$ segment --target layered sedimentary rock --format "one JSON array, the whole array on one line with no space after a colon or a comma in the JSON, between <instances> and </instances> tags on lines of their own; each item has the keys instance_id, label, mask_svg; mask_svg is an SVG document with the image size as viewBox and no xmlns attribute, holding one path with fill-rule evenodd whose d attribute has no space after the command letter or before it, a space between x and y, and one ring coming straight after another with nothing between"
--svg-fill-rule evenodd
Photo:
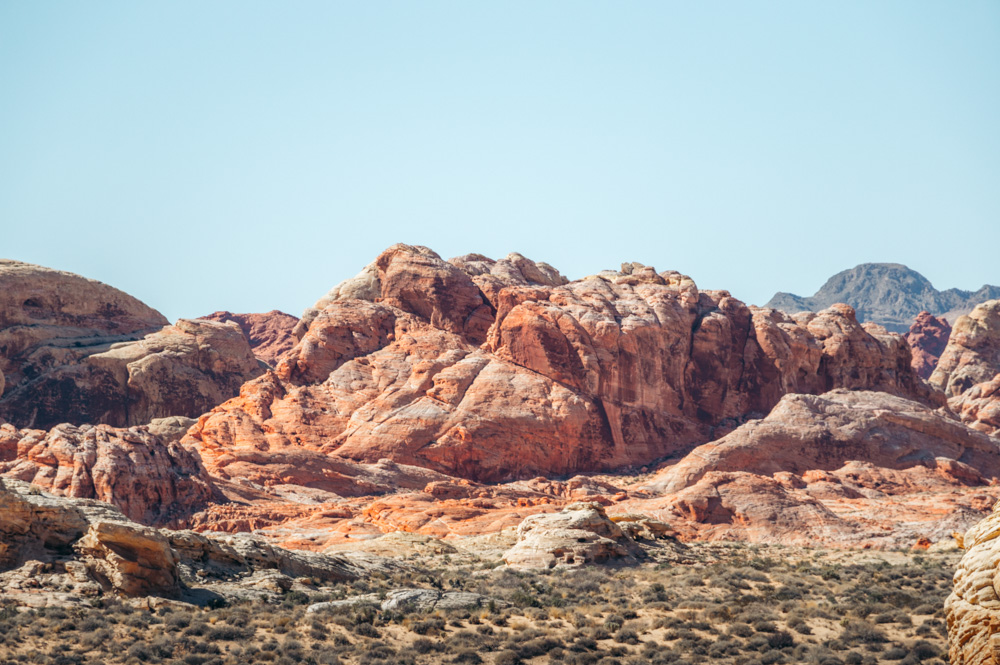
<instances>
[{"instance_id":1,"label":"layered sedimentary rock","mask_svg":"<svg viewBox=\"0 0 1000 665\"><path fill-rule=\"evenodd\" d=\"M816 393L839 387L882 390L927 400L935 399L910 368L910 352L903 339L876 326L862 326L846 305L793 318L773 310L749 308L723 291L701 292L688 277L635 264L567 284L555 271L515 255L496 262L474 255L445 262L428 249L398 245L386 250L358 276L340 285L303 316L296 331L300 343L284 355L276 370L244 385L239 396L202 417L185 442L198 448L212 472L235 477L252 473L262 485L284 482L266 471L267 458L308 450L330 457L368 462L386 458L470 479L487 481L637 466L686 449L733 428L750 415L766 413L786 392Z\"/></svg>"},{"instance_id":2,"label":"layered sedimentary rock","mask_svg":"<svg viewBox=\"0 0 1000 665\"><path fill-rule=\"evenodd\" d=\"M282 354L293 347L297 340L292 333L298 322L298 318L277 310L264 313L235 314L227 311L217 311L200 319L222 322L233 322L238 325L246 338L255 356L273 367Z\"/></svg>"},{"instance_id":3,"label":"layered sedimentary rock","mask_svg":"<svg viewBox=\"0 0 1000 665\"><path fill-rule=\"evenodd\" d=\"M169 327L162 315L132 297L99 282L68 273L5 260L0 266L0 372L6 380L0 399L0 417L19 427L49 428L61 423L126 425L146 424L153 418L172 416L197 416L238 393L239 385L263 372L237 324L181 320Z\"/></svg>"},{"instance_id":4,"label":"layered sedimentary rock","mask_svg":"<svg viewBox=\"0 0 1000 665\"><path fill-rule=\"evenodd\" d=\"M940 357L947 345L952 328L946 319L936 317L928 312L924 311L919 313L906 336L906 341L911 346L912 360L912 366L919 376L925 379L929 379L937 365Z\"/></svg>"},{"instance_id":5,"label":"layered sedimentary rock","mask_svg":"<svg viewBox=\"0 0 1000 665\"><path fill-rule=\"evenodd\" d=\"M906 333L920 312L927 311L936 316L952 321L969 312L978 304L991 299L1000 298L1000 286L985 285L975 292L956 289L939 291L921 274L903 265L888 263L866 263L834 275L812 297L803 297L787 293L777 293L766 305L792 313L803 311L819 311L837 303L846 303L857 309L859 320L877 323L894 332Z\"/></svg>"},{"instance_id":6,"label":"layered sedimentary rock","mask_svg":"<svg viewBox=\"0 0 1000 665\"><path fill-rule=\"evenodd\" d=\"M1000 371L1000 300L993 300L978 305L970 314L957 319L948 343L929 382L950 397L958 396L976 384L992 380Z\"/></svg>"},{"instance_id":7,"label":"layered sedimentary rock","mask_svg":"<svg viewBox=\"0 0 1000 665\"><path fill-rule=\"evenodd\" d=\"M9 260L0 260L0 372L5 378L0 405L0 417L21 426L47 427L71 419L75 422L97 421L102 414L114 408L115 398L104 398L105 393L114 393L112 381L105 375L93 376L92 368L80 363L87 356L107 350L114 343L136 340L168 323L161 314L134 298L105 284L69 273Z\"/></svg>"},{"instance_id":8,"label":"layered sedimentary rock","mask_svg":"<svg viewBox=\"0 0 1000 665\"><path fill-rule=\"evenodd\" d=\"M244 382L262 374L264 370L253 354L246 339L236 324L182 319L172 326L168 326L137 341L115 345L108 351L86 358L86 364L111 377L117 390L117 409L105 415L99 422L122 426L145 424L154 419L173 416L195 417L237 394Z\"/></svg>"},{"instance_id":9,"label":"layered sedimentary rock","mask_svg":"<svg viewBox=\"0 0 1000 665\"><path fill-rule=\"evenodd\" d=\"M1000 438L1000 372L992 380L977 384L960 395L951 399L948 404L970 427Z\"/></svg>"},{"instance_id":10,"label":"layered sedimentary rock","mask_svg":"<svg viewBox=\"0 0 1000 665\"><path fill-rule=\"evenodd\" d=\"M965 533L962 541L966 551L955 573L953 591L946 602L949 655L949 662L953 665L992 665L1000 654L1000 550L1000 515L995 508L993 513Z\"/></svg>"},{"instance_id":11,"label":"layered sedimentary rock","mask_svg":"<svg viewBox=\"0 0 1000 665\"><path fill-rule=\"evenodd\" d=\"M17 430L9 424L0 426L0 475L28 482L58 496L101 500L118 506L129 519L146 524L176 524L219 497L212 480L194 457L178 443L180 438L193 421L181 418L154 420L150 425L116 429L106 425L60 425L50 430Z\"/></svg>"},{"instance_id":12,"label":"layered sedimentary rock","mask_svg":"<svg viewBox=\"0 0 1000 665\"><path fill-rule=\"evenodd\" d=\"M959 479L966 478L970 484L985 484L990 477L1000 477L1000 441L968 428L943 411L910 400L880 392L836 390L818 396L789 394L762 420L748 422L726 436L698 447L682 460L649 483L648 488L661 493L675 492L696 483L711 472L747 472L767 476L782 472L800 474L810 471L834 471L853 461L863 461L884 469L905 469L917 466L944 470Z\"/></svg>"},{"instance_id":13,"label":"layered sedimentary rock","mask_svg":"<svg viewBox=\"0 0 1000 665\"><path fill-rule=\"evenodd\" d=\"M1000 299L980 304L967 316L963 316L957 321L936 369L929 380L932 385L944 391L949 398L949 406L971 427L993 435L1000 433Z\"/></svg>"},{"instance_id":14,"label":"layered sedimentary rock","mask_svg":"<svg viewBox=\"0 0 1000 665\"><path fill-rule=\"evenodd\" d=\"M211 536L185 531L161 530L136 524L108 504L93 500L58 498L20 481L0 479L0 599L44 605L46 595L57 598L61 592L70 591L78 598L103 595L180 597L193 602L204 602L239 591L239 587L260 587L259 573L266 571L287 580L286 588L291 587L292 577L308 577L312 581L334 582L399 568L374 556L323 555L285 551L253 536Z\"/></svg>"}]
</instances>

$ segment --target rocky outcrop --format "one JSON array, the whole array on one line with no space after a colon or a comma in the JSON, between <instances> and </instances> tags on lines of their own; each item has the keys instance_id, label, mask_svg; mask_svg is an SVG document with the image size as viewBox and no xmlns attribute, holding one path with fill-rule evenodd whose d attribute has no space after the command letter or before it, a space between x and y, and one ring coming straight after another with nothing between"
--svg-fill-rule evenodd
<instances>
[{"instance_id":1,"label":"rocky outcrop","mask_svg":"<svg viewBox=\"0 0 1000 665\"><path fill-rule=\"evenodd\" d=\"M777 293L766 305L791 313L806 311L819 311L838 303L846 303L854 307L860 320L879 324L894 332L906 333L922 310L954 322L959 316L969 312L978 304L991 299L1000 298L1000 287L987 285L974 292L952 289L938 291L925 277L903 265L888 263L867 263L834 275L811 297L803 297L787 293Z\"/></svg>"},{"instance_id":2,"label":"rocky outcrop","mask_svg":"<svg viewBox=\"0 0 1000 665\"><path fill-rule=\"evenodd\" d=\"M603 563L615 560L634 561L639 549L631 538L615 522L608 518L604 508L599 503L580 503L567 505L561 512L534 515L527 518L517 527L518 543L503 556L508 566L521 569L545 569L557 567L578 566L590 563Z\"/></svg>"},{"instance_id":3,"label":"rocky outcrop","mask_svg":"<svg viewBox=\"0 0 1000 665\"><path fill-rule=\"evenodd\" d=\"M207 602L251 588L268 593L282 591L282 584L261 586L261 573L271 572L271 578L288 579L284 589L291 588L292 577L307 577L314 582L335 582L400 568L375 556L322 555L281 550L254 536L209 536L186 531L168 531L137 525L109 504L90 500L59 498L19 481L0 479L0 600L37 603L37 596L70 590L82 598L102 595L179 597L194 602Z\"/></svg>"},{"instance_id":4,"label":"rocky outcrop","mask_svg":"<svg viewBox=\"0 0 1000 665\"><path fill-rule=\"evenodd\" d=\"M219 322L233 322L238 325L246 338L255 356L270 366L275 366L280 356L295 345L297 339L292 333L300 319L291 315L275 310L265 313L236 314L226 311L218 311L200 318Z\"/></svg>"},{"instance_id":5,"label":"rocky outcrop","mask_svg":"<svg viewBox=\"0 0 1000 665\"><path fill-rule=\"evenodd\" d=\"M949 406L968 426L992 435L1000 435L1000 299L980 304L967 316L959 318L938 364L929 381L934 386L944 391L949 398Z\"/></svg>"},{"instance_id":6,"label":"rocky outcrop","mask_svg":"<svg viewBox=\"0 0 1000 665\"><path fill-rule=\"evenodd\" d=\"M238 393L239 385L263 372L237 324L181 320L171 327L161 315L132 297L106 285L71 274L5 260L0 263L0 372L6 379L0 402L0 417L18 427L49 428L61 423L123 426L144 424L155 418L171 416L197 416Z\"/></svg>"},{"instance_id":7,"label":"rocky outcrop","mask_svg":"<svg viewBox=\"0 0 1000 665\"><path fill-rule=\"evenodd\" d=\"M883 469L905 469L916 466L938 469L964 483L983 485L992 477L1000 477L1000 441L970 429L946 413L913 401L879 392L836 390L818 396L789 394L762 420L748 422L726 436L697 448L678 463L652 480L646 488L661 493L677 492L698 482L710 472L747 472L768 476L778 473L802 474L808 471L835 471L851 461L859 460Z\"/></svg>"},{"instance_id":8,"label":"rocky outcrop","mask_svg":"<svg viewBox=\"0 0 1000 665\"><path fill-rule=\"evenodd\" d=\"M248 344L237 324L181 319L176 323L135 342L116 344L108 351L88 357L86 363L112 377L120 395L118 400L119 410L107 414L100 421L119 426L145 424L156 418L175 416L196 417L237 394L241 385L264 371L252 353Z\"/></svg>"},{"instance_id":9,"label":"rocky outcrop","mask_svg":"<svg viewBox=\"0 0 1000 665\"><path fill-rule=\"evenodd\" d=\"M960 395L951 399L948 404L959 416L963 421L971 427L995 437L1000 437L1000 372L992 380L977 384Z\"/></svg>"},{"instance_id":10,"label":"rocky outcrop","mask_svg":"<svg viewBox=\"0 0 1000 665\"><path fill-rule=\"evenodd\" d=\"M244 385L239 396L200 418L184 443L198 448L213 474L254 475L266 485L283 482L265 470L269 459L310 450L330 458L371 463L383 458L473 480L490 481L638 466L719 436L754 414L764 414L787 392L819 393L833 388L876 389L928 400L935 399L910 368L910 352L903 339L875 326L863 326L845 305L793 318L776 311L749 308L723 291L701 292L688 277L635 264L567 284L555 271L515 255L498 262L472 255L446 262L426 248L397 245L385 251L357 277L339 285L304 316L297 328L298 344L283 356L276 370Z\"/></svg>"},{"instance_id":11,"label":"rocky outcrop","mask_svg":"<svg viewBox=\"0 0 1000 665\"><path fill-rule=\"evenodd\" d=\"M928 312L924 311L918 314L905 338L911 349L913 368L921 378L929 379L937 365L940 357L947 345L952 328L946 319L936 317Z\"/></svg>"},{"instance_id":12,"label":"rocky outcrop","mask_svg":"<svg viewBox=\"0 0 1000 665\"><path fill-rule=\"evenodd\" d=\"M942 354L937 367L930 378L930 383L950 397L958 396L976 384L992 380L1000 371L1000 299L979 304L969 315L958 318L953 329L947 346Z\"/></svg>"},{"instance_id":13,"label":"rocky outcrop","mask_svg":"<svg viewBox=\"0 0 1000 665\"><path fill-rule=\"evenodd\" d=\"M995 508L993 513L965 533L962 542L965 553L954 575L954 588L945 605L947 620L949 651L949 662L955 665L992 665L1000 654L1000 573L1000 516Z\"/></svg>"},{"instance_id":14,"label":"rocky outcrop","mask_svg":"<svg viewBox=\"0 0 1000 665\"><path fill-rule=\"evenodd\" d=\"M129 519L145 524L174 525L217 498L212 480L194 457L178 443L180 438L193 421L181 418L153 420L150 425L116 429L106 425L60 425L50 430L17 430L9 424L0 426L0 475L29 482L55 495L75 498L98 499L118 506Z\"/></svg>"},{"instance_id":15,"label":"rocky outcrop","mask_svg":"<svg viewBox=\"0 0 1000 665\"><path fill-rule=\"evenodd\" d=\"M9 260L0 260L0 372L5 378L0 405L0 417L21 426L47 427L72 419L76 422L96 422L103 413L111 409L114 399L104 398L106 390L113 387L106 375L92 376L91 368L80 364L86 357L109 349L112 344L140 339L168 323L161 314L134 298L105 284L69 273Z\"/></svg>"}]
</instances>

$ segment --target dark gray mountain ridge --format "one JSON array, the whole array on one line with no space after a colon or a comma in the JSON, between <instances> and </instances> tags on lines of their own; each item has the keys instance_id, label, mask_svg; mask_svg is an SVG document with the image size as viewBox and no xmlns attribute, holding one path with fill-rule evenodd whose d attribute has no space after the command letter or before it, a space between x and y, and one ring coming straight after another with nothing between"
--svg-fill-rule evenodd
<instances>
[{"instance_id":1,"label":"dark gray mountain ridge","mask_svg":"<svg viewBox=\"0 0 1000 665\"><path fill-rule=\"evenodd\" d=\"M944 318L953 324L958 317L971 311L974 306L987 300L1000 298L1000 286L985 285L975 292L956 289L938 291L924 276L902 264L888 263L866 263L834 275L810 298L782 292L776 294L765 306L793 313L807 311L819 311L837 303L846 303L855 308L859 320L877 323L891 331L903 333L908 331L916 316L923 310Z\"/></svg>"}]
</instances>

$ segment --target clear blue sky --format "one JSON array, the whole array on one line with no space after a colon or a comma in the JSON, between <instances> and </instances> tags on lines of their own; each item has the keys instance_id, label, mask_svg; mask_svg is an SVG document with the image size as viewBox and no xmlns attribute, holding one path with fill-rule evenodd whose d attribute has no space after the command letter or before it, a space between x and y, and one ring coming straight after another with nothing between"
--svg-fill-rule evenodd
<instances>
[{"instance_id":1,"label":"clear blue sky","mask_svg":"<svg viewBox=\"0 0 1000 665\"><path fill-rule=\"evenodd\" d=\"M704 288L727 288L746 301L761 304L779 289L810 295L829 275L865 261L900 261L922 272L940 288L1000 283L1000 13L999 2L501 2L27 2L0 3L0 255L73 271L122 287L174 318L224 309L252 312L277 308L296 314L395 241L428 245L446 257L475 251L496 257L515 250L578 277L631 260L687 272Z\"/></svg>"}]
</instances>

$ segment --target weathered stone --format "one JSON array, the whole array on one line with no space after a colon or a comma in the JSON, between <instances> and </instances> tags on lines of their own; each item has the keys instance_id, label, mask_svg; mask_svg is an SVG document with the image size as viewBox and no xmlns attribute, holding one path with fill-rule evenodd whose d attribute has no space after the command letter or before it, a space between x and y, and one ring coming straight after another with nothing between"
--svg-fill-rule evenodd
<instances>
[{"instance_id":1,"label":"weathered stone","mask_svg":"<svg viewBox=\"0 0 1000 665\"><path fill-rule=\"evenodd\" d=\"M799 474L813 470L838 470L850 461L859 460L887 469L903 469L915 466L956 470L960 467L937 460L951 460L976 471L970 478L964 471L959 472L958 482L968 479L973 484L985 484L984 478L1000 477L1000 442L967 427L942 410L935 410L917 402L879 392L836 390L818 396L789 394L762 420L748 422L723 438L703 445L647 484L649 490L664 493L676 492L697 482L710 472L737 471L766 475L784 472Z\"/></svg>"},{"instance_id":2,"label":"weathered stone","mask_svg":"<svg viewBox=\"0 0 1000 665\"><path fill-rule=\"evenodd\" d=\"M178 443L192 420L175 418L152 421L151 425L124 429L100 425L60 425L47 432L39 430L17 430L9 425L0 425L0 475L32 483L58 496L97 499L116 505L131 519L141 523L163 525L176 524L217 497L212 480L195 458Z\"/></svg>"},{"instance_id":3,"label":"weathered stone","mask_svg":"<svg viewBox=\"0 0 1000 665\"><path fill-rule=\"evenodd\" d=\"M602 505L594 503L569 504L559 513L539 514L528 517L517 528L519 542L504 555L504 561L511 567L523 569L542 569L565 566L579 566L585 564L610 562L614 560L634 561L639 549L616 523L609 519Z\"/></svg>"},{"instance_id":4,"label":"weathered stone","mask_svg":"<svg viewBox=\"0 0 1000 665\"><path fill-rule=\"evenodd\" d=\"M941 355L946 347L952 329L947 320L933 316L928 312L924 311L919 313L906 336L906 340L911 348L912 356L912 366L919 376L925 379L929 379L935 368Z\"/></svg>"},{"instance_id":5,"label":"weathered stone","mask_svg":"<svg viewBox=\"0 0 1000 665\"><path fill-rule=\"evenodd\" d=\"M279 357L295 345L297 339L292 333L299 320L294 316L275 310L265 313L236 314L226 311L219 311L200 318L221 322L233 322L238 325L246 338L255 356L272 367L276 365Z\"/></svg>"},{"instance_id":6,"label":"weathered stone","mask_svg":"<svg viewBox=\"0 0 1000 665\"><path fill-rule=\"evenodd\" d=\"M140 339L146 334L158 330L168 322L162 315L129 295L99 282L68 273L10 260L0 260L0 374L5 376L5 387L0 393L0 417L19 426L49 427L61 422L97 422L104 413L115 408L117 397L113 392L113 383L105 374L81 364L83 358L108 349L114 343Z\"/></svg>"},{"instance_id":7,"label":"weathered stone","mask_svg":"<svg viewBox=\"0 0 1000 665\"><path fill-rule=\"evenodd\" d=\"M932 385L945 392L948 397L958 396L976 384L991 381L1000 371L1000 300L993 300L978 305L970 314L961 317L956 321L947 345L929 381Z\"/></svg>"}]
</instances>

